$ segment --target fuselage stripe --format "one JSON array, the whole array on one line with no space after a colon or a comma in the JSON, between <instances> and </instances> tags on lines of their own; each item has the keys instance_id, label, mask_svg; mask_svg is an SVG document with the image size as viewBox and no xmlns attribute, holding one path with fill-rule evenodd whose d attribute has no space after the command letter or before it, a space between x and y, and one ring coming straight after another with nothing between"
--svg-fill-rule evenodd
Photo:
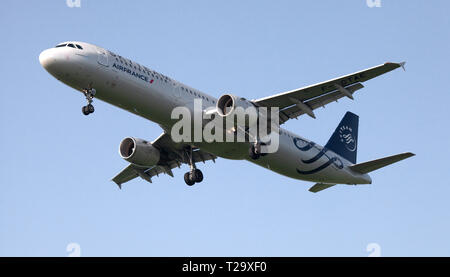
<instances>
[{"instance_id":1,"label":"fuselage stripe","mask_svg":"<svg viewBox=\"0 0 450 277\"><path fill-rule=\"evenodd\" d=\"M299 174L307 175L316 173L324 169L336 161L337 159L336 157L332 157L334 158L329 159L329 161L318 167L312 170L308 171L302 171L297 168L296 169Z\"/></svg>"},{"instance_id":2,"label":"fuselage stripe","mask_svg":"<svg viewBox=\"0 0 450 277\"><path fill-rule=\"evenodd\" d=\"M313 163L314 162L321 158L328 150L328 149L324 147L317 155L310 159L306 160L301 159L303 160L301 161L307 164Z\"/></svg>"}]
</instances>

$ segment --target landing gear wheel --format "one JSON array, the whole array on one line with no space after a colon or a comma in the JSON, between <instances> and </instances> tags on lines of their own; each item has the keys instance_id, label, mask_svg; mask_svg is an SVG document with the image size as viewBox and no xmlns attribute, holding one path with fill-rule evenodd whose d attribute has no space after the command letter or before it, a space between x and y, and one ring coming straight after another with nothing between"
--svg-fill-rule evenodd
<instances>
[{"instance_id":1,"label":"landing gear wheel","mask_svg":"<svg viewBox=\"0 0 450 277\"><path fill-rule=\"evenodd\" d=\"M89 113L93 113L95 110L94 106L92 104L88 104L87 107L87 109Z\"/></svg>"},{"instance_id":2,"label":"landing gear wheel","mask_svg":"<svg viewBox=\"0 0 450 277\"><path fill-rule=\"evenodd\" d=\"M87 115L91 114L90 113L87 106L83 106L82 109L82 113L87 116Z\"/></svg>"},{"instance_id":3,"label":"landing gear wheel","mask_svg":"<svg viewBox=\"0 0 450 277\"><path fill-rule=\"evenodd\" d=\"M192 147L190 147L185 149L185 154L190 167L190 171L186 173L185 172L184 179L185 181L188 186L191 186L195 184L195 183L199 183L203 181L203 175L202 171L196 168L195 163L193 159L193 154Z\"/></svg>"},{"instance_id":4,"label":"landing gear wheel","mask_svg":"<svg viewBox=\"0 0 450 277\"><path fill-rule=\"evenodd\" d=\"M257 153L256 148L254 144L253 143L249 149L249 155L251 159L256 160L260 158L261 154L259 153Z\"/></svg>"},{"instance_id":5,"label":"landing gear wheel","mask_svg":"<svg viewBox=\"0 0 450 277\"><path fill-rule=\"evenodd\" d=\"M192 186L196 183L194 182L196 181L192 180L190 172L186 172L184 175L184 179L186 184L189 186Z\"/></svg>"},{"instance_id":6,"label":"landing gear wheel","mask_svg":"<svg viewBox=\"0 0 450 277\"><path fill-rule=\"evenodd\" d=\"M195 169L192 173L192 177L193 177L192 179L197 183L199 183L203 181L203 175L201 170L197 169Z\"/></svg>"}]
</instances>

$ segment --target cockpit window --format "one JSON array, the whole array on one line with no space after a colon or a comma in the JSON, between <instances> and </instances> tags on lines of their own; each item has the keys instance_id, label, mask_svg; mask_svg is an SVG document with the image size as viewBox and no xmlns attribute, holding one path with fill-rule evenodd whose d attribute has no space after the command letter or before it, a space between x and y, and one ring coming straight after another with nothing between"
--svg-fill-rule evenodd
<instances>
[{"instance_id":1,"label":"cockpit window","mask_svg":"<svg viewBox=\"0 0 450 277\"><path fill-rule=\"evenodd\" d=\"M82 50L83 50L83 47L81 45L77 44L69 43L70 44L64 43L62 44L58 44L60 45L55 46L56 48L63 47L67 47L76 48Z\"/></svg>"}]
</instances>

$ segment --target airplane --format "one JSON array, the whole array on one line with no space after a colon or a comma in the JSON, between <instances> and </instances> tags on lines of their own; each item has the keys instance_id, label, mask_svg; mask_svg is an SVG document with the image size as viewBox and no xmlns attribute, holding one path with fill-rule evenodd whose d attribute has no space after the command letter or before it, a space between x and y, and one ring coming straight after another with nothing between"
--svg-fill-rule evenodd
<instances>
[{"instance_id":1,"label":"airplane","mask_svg":"<svg viewBox=\"0 0 450 277\"><path fill-rule=\"evenodd\" d=\"M128 162L127 166L111 180L122 189L122 184L138 177L152 183L152 178L161 174L173 175L172 169L187 163L190 170L184 174L184 181L190 186L203 181L203 172L195 166L200 162L213 161L218 157L236 160L246 160L285 176L296 179L315 183L308 191L318 192L338 184L355 185L371 184L372 180L368 173L415 155L408 152L361 163L357 163L357 150L359 117L351 112L346 113L324 147L280 127L279 129L279 147L275 153L261 153L261 139L233 143L225 142L176 142L172 139L170 131L176 121L171 118L171 112L175 107L186 106L192 113L195 100L202 99L202 110L210 111L224 118L230 115L232 110L241 106L264 107L269 108L278 107L279 125L305 114L316 119L314 110L345 97L353 100L355 92L364 87L362 83L400 67L404 68L405 62L397 63L389 62L327 81L262 98L251 100L230 94L223 94L218 99L101 47L88 43L76 41L67 41L41 52L39 56L40 63L46 71L65 84L83 93L87 103L82 109L84 116L94 112L93 99L97 98L156 123L162 127L163 133L152 141L127 136L119 145L119 155Z\"/></svg>"}]
</instances>

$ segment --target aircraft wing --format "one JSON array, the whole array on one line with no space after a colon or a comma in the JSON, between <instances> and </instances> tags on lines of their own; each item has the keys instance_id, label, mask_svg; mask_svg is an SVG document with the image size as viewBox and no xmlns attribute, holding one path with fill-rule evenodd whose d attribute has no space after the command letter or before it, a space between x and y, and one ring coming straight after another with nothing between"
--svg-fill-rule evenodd
<instances>
[{"instance_id":1,"label":"aircraft wing","mask_svg":"<svg viewBox=\"0 0 450 277\"><path fill-rule=\"evenodd\" d=\"M154 176L159 176L159 174L167 174L173 178L172 168L179 167L184 163L188 164L189 159L184 150L188 144L182 143L176 143L172 141L169 134L163 132L156 140L152 142L152 145L160 150L160 160L157 165L149 167L144 167L132 164L129 165L112 179L120 188L122 184L131 180L139 176L143 179L151 183ZM203 151L198 148L193 148L192 157L194 162L204 162L212 159L215 163L216 156L207 152Z\"/></svg>"},{"instance_id":2,"label":"aircraft wing","mask_svg":"<svg viewBox=\"0 0 450 277\"><path fill-rule=\"evenodd\" d=\"M263 98L251 100L258 105L265 107L279 107L279 123L281 124L290 119L296 118L305 113L314 118L315 118L314 109L324 106L329 103L337 100L343 97L348 97L353 99L353 93L358 90L364 87L361 83L393 70L400 67L404 68L405 62L397 63L387 62L387 63L354 73L313 85Z\"/></svg>"}]
</instances>

